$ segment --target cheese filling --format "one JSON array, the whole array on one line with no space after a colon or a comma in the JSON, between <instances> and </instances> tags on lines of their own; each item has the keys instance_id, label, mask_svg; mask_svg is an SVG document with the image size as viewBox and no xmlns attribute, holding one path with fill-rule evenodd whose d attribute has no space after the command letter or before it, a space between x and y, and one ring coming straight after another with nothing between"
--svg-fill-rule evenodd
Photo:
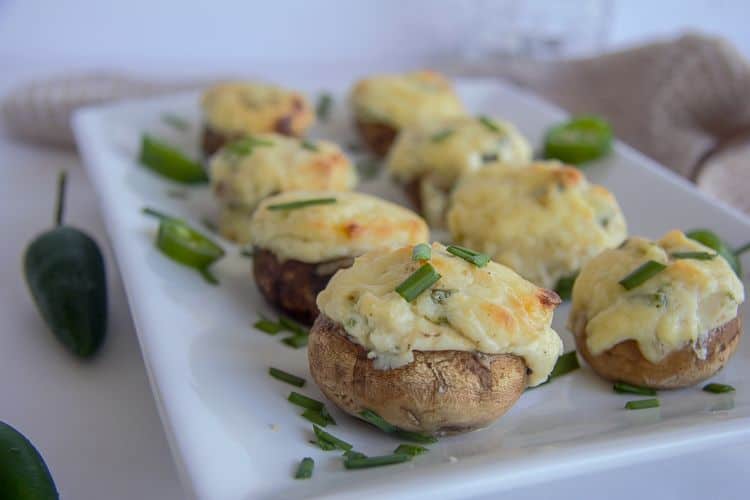
<instances>
[{"instance_id":1,"label":"cheese filling","mask_svg":"<svg viewBox=\"0 0 750 500\"><path fill-rule=\"evenodd\" d=\"M425 351L456 350L490 354L512 354L523 358L529 370L529 386L538 385L546 380L562 350L562 342L550 325L557 297L525 280L508 268L493 262L481 269L448 253L442 245L433 242L430 262L441 275L440 280L409 303L394 290L423 263L411 260L412 246L394 250L376 250L357 258L353 266L338 272L317 299L318 306L323 313L341 324L351 338L369 351L377 368L386 369L402 366L412 362L414 350Z\"/></svg>"},{"instance_id":2,"label":"cheese filling","mask_svg":"<svg viewBox=\"0 0 750 500\"><path fill-rule=\"evenodd\" d=\"M739 306L744 300L744 289L742 284L725 260L719 256L706 260L672 257L677 252L715 252L675 230L668 233L659 241L655 242L642 238L631 238L620 248L603 252L584 267L574 285L571 321L586 321L586 340L588 348L594 356L626 340L635 340L643 356L652 363L657 363L670 353L689 345L700 359L705 359L707 335L709 331L726 323L737 316ZM618 282L650 259L663 264L668 267L632 290L627 290ZM575 329L581 326L570 324Z\"/></svg>"}]
</instances>

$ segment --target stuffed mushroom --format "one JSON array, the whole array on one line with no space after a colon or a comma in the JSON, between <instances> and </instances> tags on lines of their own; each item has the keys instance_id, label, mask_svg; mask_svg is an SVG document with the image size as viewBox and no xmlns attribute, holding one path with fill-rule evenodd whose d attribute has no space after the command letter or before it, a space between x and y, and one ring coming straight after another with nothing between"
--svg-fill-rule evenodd
<instances>
[{"instance_id":1,"label":"stuffed mushroom","mask_svg":"<svg viewBox=\"0 0 750 500\"><path fill-rule=\"evenodd\" d=\"M726 261L714 251L675 230L667 233L659 242L637 237L629 238L621 247L603 252L584 266L574 285L569 327L574 333L578 350L594 371L604 378L657 389L670 389L692 385L711 376L724 366L737 348L741 334L741 322L737 308L744 300L743 285Z\"/></svg>"},{"instance_id":2,"label":"stuffed mushroom","mask_svg":"<svg viewBox=\"0 0 750 500\"><path fill-rule=\"evenodd\" d=\"M560 281L576 274L583 264L602 251L619 245L626 236L626 225L620 209L613 195L601 186L590 184L578 169L551 162L539 162L520 168L498 165L485 168L464 177L452 194L446 220L455 243L490 254L495 260L510 267L527 279L544 288L554 288Z\"/></svg>"},{"instance_id":3,"label":"stuffed mushroom","mask_svg":"<svg viewBox=\"0 0 750 500\"><path fill-rule=\"evenodd\" d=\"M406 127L422 125L438 119L465 115L464 109L450 82L441 74L431 71L417 71L404 74L374 76L357 82L351 92L350 99L356 126L363 141L373 153L381 157L385 156L400 130Z\"/></svg>"},{"instance_id":4,"label":"stuffed mushroom","mask_svg":"<svg viewBox=\"0 0 750 500\"><path fill-rule=\"evenodd\" d=\"M410 127L402 130L390 151L387 160L387 167L391 175L403 185L412 202L432 226L443 226L449 193L461 176L498 162L508 165L525 165L531 161L531 147L513 125L505 121L484 117L474 118L469 116L437 120L422 127Z\"/></svg>"},{"instance_id":5,"label":"stuffed mushroom","mask_svg":"<svg viewBox=\"0 0 750 500\"><path fill-rule=\"evenodd\" d=\"M318 314L315 298L336 272L351 265L355 257L376 248L393 246L397 247L426 240L429 236L428 227L421 217L407 209L373 196L360 193L306 191L284 193L267 199L261 203L252 218L250 226L254 248L253 269L256 283L266 300L291 316L307 324L311 324Z\"/></svg>"},{"instance_id":6,"label":"stuffed mushroom","mask_svg":"<svg viewBox=\"0 0 750 500\"><path fill-rule=\"evenodd\" d=\"M553 311L560 301L555 293L535 286L505 266L485 261L473 263L452 254L442 244L432 243L429 256L415 259L413 246L376 250L357 258L351 267L338 272L318 297L320 313L309 336L308 357L311 373L323 393L341 409L356 416L365 410L374 411L391 424L406 430L436 434L462 432L486 426L504 414L516 401L526 387L541 384L546 380L562 350L562 342L551 326ZM421 273L426 265L434 277L413 290L405 285L412 277Z\"/></svg>"},{"instance_id":7,"label":"stuffed mushroom","mask_svg":"<svg viewBox=\"0 0 750 500\"><path fill-rule=\"evenodd\" d=\"M209 166L209 174L213 193L220 205L219 230L224 237L238 243L247 243L250 239L249 223L251 215L260 201L267 197L278 193L300 190L315 190L346 191L355 187L357 180L356 170L337 144L325 141L310 142L275 134L260 134L229 143L212 156Z\"/></svg>"},{"instance_id":8,"label":"stuffed mushroom","mask_svg":"<svg viewBox=\"0 0 750 500\"><path fill-rule=\"evenodd\" d=\"M211 87L202 95L202 108L204 123L202 146L205 155L209 156L228 142L236 139L261 133L269 133L273 132L289 136L302 136L310 125L314 122L314 112L308 100L300 93L268 84L253 82L224 82Z\"/></svg>"}]
</instances>

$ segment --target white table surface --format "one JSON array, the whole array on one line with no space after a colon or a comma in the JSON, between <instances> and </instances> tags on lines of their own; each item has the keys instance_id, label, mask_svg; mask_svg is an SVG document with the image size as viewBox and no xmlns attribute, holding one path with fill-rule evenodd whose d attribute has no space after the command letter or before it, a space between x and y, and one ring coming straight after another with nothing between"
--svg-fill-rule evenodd
<instances>
[{"instance_id":1,"label":"white table surface","mask_svg":"<svg viewBox=\"0 0 750 500\"><path fill-rule=\"evenodd\" d=\"M13 142L0 131L0 227L5 240L0 245L0 317L3 323L0 348L0 419L17 427L35 443L45 457L64 499L85 500L151 499L168 500L184 498L149 387L116 264L111 255L93 192L74 153L38 148ZM100 243L107 262L110 318L108 337L98 357L91 362L79 362L62 349L43 324L33 306L21 275L21 258L25 245L51 223L55 178L60 167L69 169L67 222L84 229ZM631 500L635 497L667 499L740 498L746 496L745 474L750 468L750 442L667 459L561 480L506 492L503 499L600 498ZM0 60L4 78L0 82L0 96L13 84L35 74L94 65L96 57L76 57L76 50L83 48L81 37L67 44L62 36L46 35L61 46L36 47L30 40L28 52L21 45L24 33L16 23L35 18L42 8L39 1L0 0ZM77 13L83 14L84 2L66 2L66 10L55 13L55 21L40 19L39 29L47 33L61 16L65 23L73 23ZM617 40L631 41L638 33L637 21L627 25L615 24L613 31ZM115 67L137 67L137 54L123 49ZM694 25L706 13L708 2L693 2ZM728 2L724 9L739 11L741 2ZM737 28L737 16L728 16L730 30ZM677 26L659 26L660 32L672 32ZM737 41L747 51L747 38ZM13 15L3 18L3 6ZM127 4L152 5L144 0ZM123 39L113 42L125 47Z\"/></svg>"}]
</instances>

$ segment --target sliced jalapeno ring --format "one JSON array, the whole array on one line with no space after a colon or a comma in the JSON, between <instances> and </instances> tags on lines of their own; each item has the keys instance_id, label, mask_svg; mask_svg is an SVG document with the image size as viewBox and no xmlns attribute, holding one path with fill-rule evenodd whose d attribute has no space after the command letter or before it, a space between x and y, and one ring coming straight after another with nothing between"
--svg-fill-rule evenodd
<instances>
[{"instance_id":1,"label":"sliced jalapeno ring","mask_svg":"<svg viewBox=\"0 0 750 500\"><path fill-rule=\"evenodd\" d=\"M611 149L612 141L612 130L608 123L599 117L591 116L580 116L553 127L547 133L544 145L544 157L550 159L556 159L568 164L579 165L606 156Z\"/></svg>"},{"instance_id":2,"label":"sliced jalapeno ring","mask_svg":"<svg viewBox=\"0 0 750 500\"><path fill-rule=\"evenodd\" d=\"M187 266L202 270L225 255L224 249L199 232L195 230L182 221L176 219L164 218L160 223L157 238L157 247L170 258Z\"/></svg>"}]
</instances>

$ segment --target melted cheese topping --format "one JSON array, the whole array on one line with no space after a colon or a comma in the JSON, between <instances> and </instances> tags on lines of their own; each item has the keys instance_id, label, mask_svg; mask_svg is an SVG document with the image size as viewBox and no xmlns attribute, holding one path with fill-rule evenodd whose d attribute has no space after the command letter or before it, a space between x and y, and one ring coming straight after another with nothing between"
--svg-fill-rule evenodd
<instances>
[{"instance_id":1,"label":"melted cheese topping","mask_svg":"<svg viewBox=\"0 0 750 500\"><path fill-rule=\"evenodd\" d=\"M366 194L349 192L292 192L278 195L264 200L253 216L250 228L254 245L270 250L281 260L292 259L310 263L314 263L346 257L354 257L376 248L400 246L428 241L429 233L427 225L421 217L406 208ZM334 204L316 205L290 210L269 210L268 206L296 201L328 197L337 198Z\"/></svg>"},{"instance_id":2,"label":"melted cheese topping","mask_svg":"<svg viewBox=\"0 0 750 500\"><path fill-rule=\"evenodd\" d=\"M743 285L724 259L718 256L709 260L677 259L670 256L677 252L695 251L716 253L674 229L657 242L637 237L628 239L622 247L605 251L585 265L575 283L572 300L571 322L585 322L586 342L592 354L597 355L623 341L635 339L643 356L655 364L671 352L691 345L700 359L705 359L706 353L705 339L708 332L736 317L738 313L738 305L744 301ZM665 264L667 268L631 290L627 290L618 283L649 259ZM570 328L580 328L579 324Z\"/></svg>"},{"instance_id":3,"label":"melted cheese topping","mask_svg":"<svg viewBox=\"0 0 750 500\"><path fill-rule=\"evenodd\" d=\"M529 385L538 385L546 380L562 350L562 342L550 325L557 297L525 280L508 268L493 262L481 269L446 252L442 245L433 242L431 263L441 275L439 281L411 302L406 302L394 289L423 264L411 259L412 247L374 251L357 258L352 267L337 272L325 290L318 295L317 304L322 312L342 325L353 340L367 349L370 357L375 358L376 367L383 369L398 367L413 361L413 351L456 350L492 354L508 353L522 357L530 370Z\"/></svg>"},{"instance_id":4,"label":"melted cheese topping","mask_svg":"<svg viewBox=\"0 0 750 500\"><path fill-rule=\"evenodd\" d=\"M248 135L269 132L279 132L300 136L314 122L314 113L307 99L299 93L268 84L245 82L228 82L215 85L207 90L202 97L202 108L205 121L210 128L220 133L231 136Z\"/></svg>"},{"instance_id":5,"label":"melted cheese topping","mask_svg":"<svg viewBox=\"0 0 750 500\"><path fill-rule=\"evenodd\" d=\"M357 119L366 122L386 123L398 129L409 126L428 123L436 119L465 115L463 106L449 81L441 74L431 71L418 71L399 75L383 75L365 79L356 83L350 95L350 102Z\"/></svg>"},{"instance_id":6,"label":"melted cheese topping","mask_svg":"<svg viewBox=\"0 0 750 500\"><path fill-rule=\"evenodd\" d=\"M398 181L406 183L418 178L423 213L431 225L442 226L449 192L461 175L478 170L489 164L500 163L517 166L526 164L531 160L532 152L528 143L512 124L499 120L492 120L499 130L493 130L477 118L469 117L461 117L436 121L423 127L412 127L402 130L390 151L387 161L388 170Z\"/></svg>"},{"instance_id":7,"label":"melted cheese topping","mask_svg":"<svg viewBox=\"0 0 750 500\"><path fill-rule=\"evenodd\" d=\"M603 187L589 184L580 170L551 162L534 163L522 169L504 166L491 166L464 177L451 198L451 207L447 215L448 224L454 239L458 244L486 253L538 285L551 288L562 278L577 272L583 264L603 250L617 246L626 236L625 222L614 196Z\"/></svg>"},{"instance_id":8,"label":"melted cheese topping","mask_svg":"<svg viewBox=\"0 0 750 500\"><path fill-rule=\"evenodd\" d=\"M316 190L345 191L354 188L357 180L355 168L337 145L326 141L315 142L316 151L304 147L300 140L276 134L260 134L253 137L273 144L255 146L249 154L237 155L225 147L211 157L209 169L213 193L222 206L222 216L220 220L220 230L223 235L238 242L246 242L249 235L245 226L249 223L250 215L261 200L276 193L301 190Z\"/></svg>"}]
</instances>

